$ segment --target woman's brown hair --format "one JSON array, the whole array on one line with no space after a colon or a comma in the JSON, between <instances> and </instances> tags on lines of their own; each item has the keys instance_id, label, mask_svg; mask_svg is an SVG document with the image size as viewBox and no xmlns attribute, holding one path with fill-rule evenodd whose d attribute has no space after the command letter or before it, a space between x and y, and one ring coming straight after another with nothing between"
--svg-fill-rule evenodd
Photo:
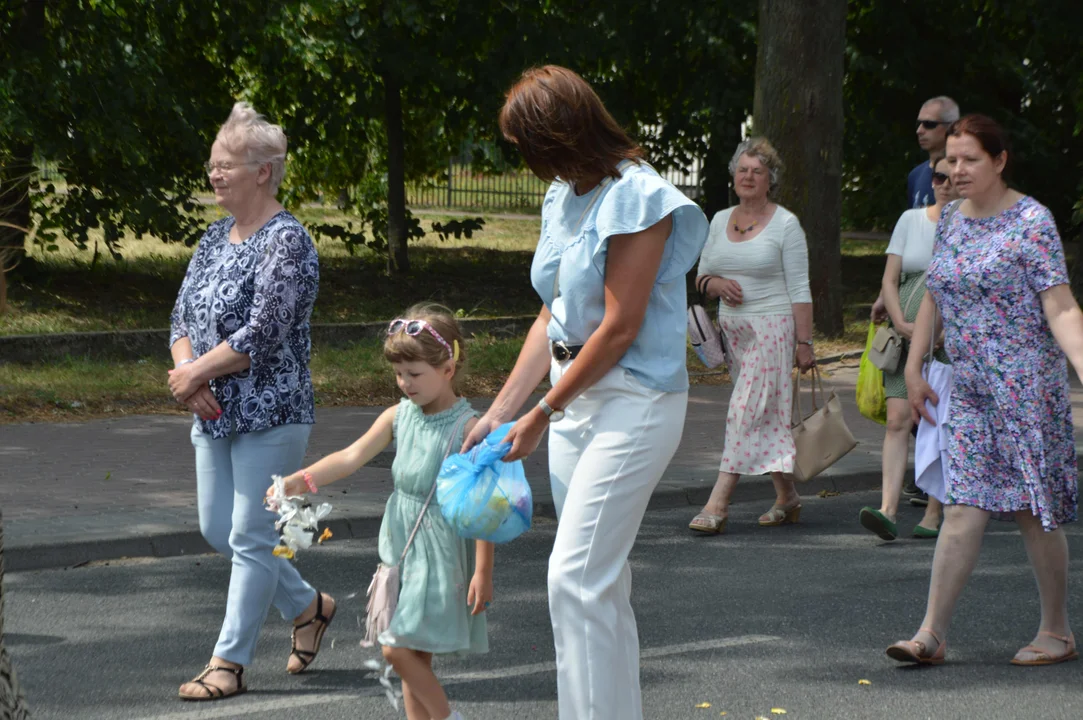
<instances>
[{"instance_id":1,"label":"woman's brown hair","mask_svg":"<svg viewBox=\"0 0 1083 720\"><path fill-rule=\"evenodd\" d=\"M1006 159L1004 167L1001 173L1001 177L1006 183L1010 178L1010 172L1013 166L1013 160L1008 133L1002 126L990 117L979 114L969 114L959 119L949 128L948 137L960 137L965 134L970 135L976 139L981 147L991 158L995 159L1002 153L1006 153Z\"/></svg>"},{"instance_id":2,"label":"woman's brown hair","mask_svg":"<svg viewBox=\"0 0 1083 720\"><path fill-rule=\"evenodd\" d=\"M387 336L384 344L383 353L386 360L391 363L421 361L438 368L454 358L456 378L465 365L466 357L463 334L451 311L441 306L423 303L412 307L399 317L404 320L423 320L429 323L452 348L458 347L458 356L449 355L448 349L426 330L422 330L419 334L411 336L403 330Z\"/></svg>"},{"instance_id":3,"label":"woman's brown hair","mask_svg":"<svg viewBox=\"0 0 1083 720\"><path fill-rule=\"evenodd\" d=\"M547 65L525 71L518 82L508 91L505 103L499 115L499 125L504 136L519 149L531 170L542 180L551 182L557 178L572 183L598 175L619 178L618 164L625 159L638 163L643 159L643 151L627 134L610 114L589 84L573 71L559 66Z\"/></svg>"}]
</instances>

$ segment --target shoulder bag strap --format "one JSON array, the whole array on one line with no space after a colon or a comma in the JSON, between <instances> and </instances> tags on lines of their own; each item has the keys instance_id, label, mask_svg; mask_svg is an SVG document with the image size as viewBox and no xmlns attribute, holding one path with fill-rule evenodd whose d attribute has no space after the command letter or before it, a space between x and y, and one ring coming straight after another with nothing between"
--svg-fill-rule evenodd
<instances>
[{"instance_id":1,"label":"shoulder bag strap","mask_svg":"<svg viewBox=\"0 0 1083 720\"><path fill-rule=\"evenodd\" d=\"M934 312L930 329L929 344L923 359L924 363L924 368L927 372L928 365L934 360L937 318L939 314L939 309L934 303ZM951 223L963 200L955 200L948 207L948 211L944 219L944 223L945 229ZM927 279L927 270L925 275Z\"/></svg>"},{"instance_id":2,"label":"shoulder bag strap","mask_svg":"<svg viewBox=\"0 0 1083 720\"><path fill-rule=\"evenodd\" d=\"M433 485L421 510L405 546L399 561L398 566L402 565L436 491L437 483L435 479ZM471 418L475 416L475 412L467 412L462 415L456 423L452 431L448 446L443 458L445 460L449 457L457 439L458 439L465 424Z\"/></svg>"}]
</instances>

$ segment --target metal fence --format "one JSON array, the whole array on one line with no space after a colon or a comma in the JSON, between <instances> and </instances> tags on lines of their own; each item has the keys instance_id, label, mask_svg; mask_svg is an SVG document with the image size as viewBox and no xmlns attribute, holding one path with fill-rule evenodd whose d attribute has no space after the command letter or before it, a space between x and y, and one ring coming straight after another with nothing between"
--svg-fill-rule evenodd
<instances>
[{"instance_id":1,"label":"metal fence","mask_svg":"<svg viewBox=\"0 0 1083 720\"><path fill-rule=\"evenodd\" d=\"M475 172L470 164L452 161L443 175L423 182L409 184L406 189L407 203L412 208L439 208L477 210L503 210L523 212L536 212L540 210L548 185L526 170L510 170L497 174ZM699 197L702 162L696 159L688 169L665 169L660 174L692 199Z\"/></svg>"}]
</instances>

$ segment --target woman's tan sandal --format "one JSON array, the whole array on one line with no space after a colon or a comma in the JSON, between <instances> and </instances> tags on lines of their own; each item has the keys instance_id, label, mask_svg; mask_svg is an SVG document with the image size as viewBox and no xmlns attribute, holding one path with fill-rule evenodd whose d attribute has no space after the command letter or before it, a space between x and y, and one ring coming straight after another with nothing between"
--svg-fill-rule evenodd
<instances>
[{"instance_id":1,"label":"woman's tan sandal","mask_svg":"<svg viewBox=\"0 0 1083 720\"><path fill-rule=\"evenodd\" d=\"M789 508L785 508L774 504L767 512L759 518L759 525L763 527L769 527L780 526L786 524L797 524L799 521L802 505L799 503Z\"/></svg>"},{"instance_id":2,"label":"woman's tan sandal","mask_svg":"<svg viewBox=\"0 0 1083 720\"><path fill-rule=\"evenodd\" d=\"M694 517L689 525L689 529L693 531L705 534L725 534L728 517L703 512Z\"/></svg>"},{"instance_id":3,"label":"woman's tan sandal","mask_svg":"<svg viewBox=\"0 0 1083 720\"><path fill-rule=\"evenodd\" d=\"M1066 637L1045 631L1039 631L1039 635L1044 635L1063 642L1066 646L1065 652L1060 655L1052 655L1047 651L1032 645L1028 645L1020 649L1010 663L1019 666L1040 666L1056 664L1075 660L1079 658L1073 633ZM1028 653L1035 654L1034 658L1024 660L1019 658L1020 653Z\"/></svg>"},{"instance_id":4,"label":"woman's tan sandal","mask_svg":"<svg viewBox=\"0 0 1083 720\"><path fill-rule=\"evenodd\" d=\"M290 658L296 657L301 666L292 670L287 664L287 672L291 674L299 674L308 668L319 653L324 634L337 611L337 605L332 606L330 613L326 617L323 613L323 593L317 593L317 605L315 615L309 620L303 623L295 625L291 633L291 649ZM311 650L304 650L297 647L297 631L314 624L319 622Z\"/></svg>"},{"instance_id":5,"label":"woman's tan sandal","mask_svg":"<svg viewBox=\"0 0 1083 720\"><path fill-rule=\"evenodd\" d=\"M886 654L895 661L914 663L921 665L939 665L945 662L946 645L930 628L921 628L918 632L926 632L938 643L935 653L927 654L928 648L925 643L914 640L897 641L886 650Z\"/></svg>"},{"instance_id":6,"label":"woman's tan sandal","mask_svg":"<svg viewBox=\"0 0 1083 720\"><path fill-rule=\"evenodd\" d=\"M214 665L207 665L201 673L186 684L196 684L203 690L198 693L191 693L179 692L180 699L188 701L207 701L224 699L245 693L247 688L243 680L244 667L231 668ZM224 672L233 674L236 681L235 687L228 692L221 687L206 681L207 676L213 672Z\"/></svg>"}]
</instances>

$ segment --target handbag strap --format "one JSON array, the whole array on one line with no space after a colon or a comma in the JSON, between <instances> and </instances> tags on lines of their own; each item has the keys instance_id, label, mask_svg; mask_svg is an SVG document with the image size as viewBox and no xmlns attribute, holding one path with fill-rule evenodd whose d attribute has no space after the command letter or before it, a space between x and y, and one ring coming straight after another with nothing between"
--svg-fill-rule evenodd
<instances>
[{"instance_id":1,"label":"handbag strap","mask_svg":"<svg viewBox=\"0 0 1083 720\"><path fill-rule=\"evenodd\" d=\"M436 491L437 483L435 478L433 484L410 534L397 566L402 565ZM462 429L470 418L474 417L475 413L471 411L462 415L453 428L443 460L446 460L450 455L456 440L459 436Z\"/></svg>"},{"instance_id":2,"label":"handbag strap","mask_svg":"<svg viewBox=\"0 0 1083 720\"><path fill-rule=\"evenodd\" d=\"M939 310L934 301L934 312L930 328L929 343L925 354L923 357L924 367L923 369L927 371L928 366L934 359L937 319L940 314ZM948 207L943 224L945 228L951 223L963 200L958 200L952 202ZM942 235L938 234L937 240L942 239Z\"/></svg>"},{"instance_id":3,"label":"handbag strap","mask_svg":"<svg viewBox=\"0 0 1083 720\"><path fill-rule=\"evenodd\" d=\"M800 397L800 387L802 374L798 370L793 386L793 399L791 413L791 425L796 425L804 421L805 417L801 406ZM822 384L822 377L818 368L818 364L814 364L810 371L810 385L813 408L813 413L817 412L819 408L816 401L816 393L817 385L819 386L821 401L826 408L826 398ZM794 421L793 410L797 411L797 420Z\"/></svg>"}]
</instances>

